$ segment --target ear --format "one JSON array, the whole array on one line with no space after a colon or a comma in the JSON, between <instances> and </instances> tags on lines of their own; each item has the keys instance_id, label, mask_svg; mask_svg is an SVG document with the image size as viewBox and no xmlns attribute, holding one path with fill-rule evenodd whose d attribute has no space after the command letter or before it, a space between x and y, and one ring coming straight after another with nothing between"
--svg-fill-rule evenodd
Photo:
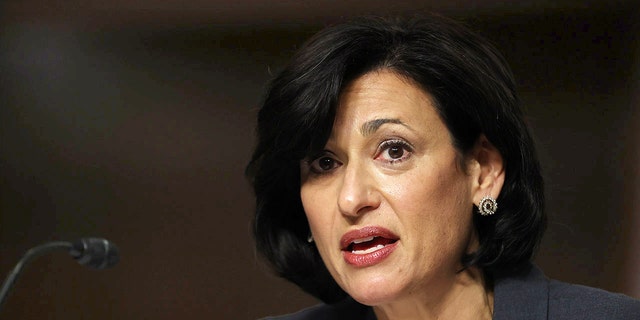
<instances>
[{"instance_id":1,"label":"ear","mask_svg":"<svg viewBox=\"0 0 640 320\"><path fill-rule=\"evenodd\" d=\"M472 175L474 179L472 187L473 202L478 205L484 196L488 196L497 199L503 186L505 177L504 162L501 154L485 136L481 135L476 142L472 151L470 160L474 168Z\"/></svg>"}]
</instances>

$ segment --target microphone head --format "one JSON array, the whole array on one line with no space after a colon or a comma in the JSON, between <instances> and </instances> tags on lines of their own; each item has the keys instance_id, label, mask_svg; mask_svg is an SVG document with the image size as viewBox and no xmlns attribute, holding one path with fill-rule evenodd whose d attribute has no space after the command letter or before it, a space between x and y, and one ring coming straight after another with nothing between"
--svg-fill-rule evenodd
<instances>
[{"instance_id":1,"label":"microphone head","mask_svg":"<svg viewBox=\"0 0 640 320\"><path fill-rule=\"evenodd\" d=\"M103 269L112 267L118 263L119 259L119 250L114 244L107 240L102 238L84 238L72 243L72 247L70 253L78 263L97 269Z\"/></svg>"}]
</instances>

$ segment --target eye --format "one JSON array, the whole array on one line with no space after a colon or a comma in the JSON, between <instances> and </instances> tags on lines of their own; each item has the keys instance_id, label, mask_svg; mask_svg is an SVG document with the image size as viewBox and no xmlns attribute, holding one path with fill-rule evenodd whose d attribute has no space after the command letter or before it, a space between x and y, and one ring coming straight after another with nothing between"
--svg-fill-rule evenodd
<instances>
[{"instance_id":1,"label":"eye","mask_svg":"<svg viewBox=\"0 0 640 320\"><path fill-rule=\"evenodd\" d=\"M380 144L376 158L379 158L384 161L390 163L395 163L400 162L406 160L412 155L413 149L410 144L402 140L387 140Z\"/></svg>"},{"instance_id":2,"label":"eye","mask_svg":"<svg viewBox=\"0 0 640 320\"><path fill-rule=\"evenodd\" d=\"M309 162L309 167L312 172L317 174L321 174L326 173L340 166L341 164L340 162L328 155L323 155L318 157L314 160Z\"/></svg>"}]
</instances>

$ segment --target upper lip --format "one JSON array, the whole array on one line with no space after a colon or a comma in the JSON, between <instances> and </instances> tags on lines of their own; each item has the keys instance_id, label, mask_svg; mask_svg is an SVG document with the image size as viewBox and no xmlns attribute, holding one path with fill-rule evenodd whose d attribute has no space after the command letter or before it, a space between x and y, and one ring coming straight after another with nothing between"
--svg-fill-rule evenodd
<instances>
[{"instance_id":1,"label":"upper lip","mask_svg":"<svg viewBox=\"0 0 640 320\"><path fill-rule=\"evenodd\" d=\"M400 238L389 230L385 228L377 226L369 226L354 230L346 232L341 238L340 243L341 250L346 250L354 241L371 237L380 237L394 240L398 240Z\"/></svg>"}]
</instances>

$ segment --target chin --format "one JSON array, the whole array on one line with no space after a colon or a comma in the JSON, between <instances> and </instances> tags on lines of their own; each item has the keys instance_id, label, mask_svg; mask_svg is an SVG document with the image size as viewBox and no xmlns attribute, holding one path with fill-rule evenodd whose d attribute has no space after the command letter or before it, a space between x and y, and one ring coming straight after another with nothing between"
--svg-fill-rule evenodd
<instances>
[{"instance_id":1,"label":"chin","mask_svg":"<svg viewBox=\"0 0 640 320\"><path fill-rule=\"evenodd\" d=\"M371 306L377 306L390 303L397 300L398 295L390 292L384 292L374 291L372 292L367 292L359 293L356 295L352 295L351 297L358 302L364 305Z\"/></svg>"},{"instance_id":2,"label":"chin","mask_svg":"<svg viewBox=\"0 0 640 320\"><path fill-rule=\"evenodd\" d=\"M365 281L361 283L351 285L347 291L352 298L362 304L370 306L374 306L392 302L397 299L401 295L402 289L400 282L396 279L391 279L384 277L379 278L371 278L365 279Z\"/></svg>"}]
</instances>

